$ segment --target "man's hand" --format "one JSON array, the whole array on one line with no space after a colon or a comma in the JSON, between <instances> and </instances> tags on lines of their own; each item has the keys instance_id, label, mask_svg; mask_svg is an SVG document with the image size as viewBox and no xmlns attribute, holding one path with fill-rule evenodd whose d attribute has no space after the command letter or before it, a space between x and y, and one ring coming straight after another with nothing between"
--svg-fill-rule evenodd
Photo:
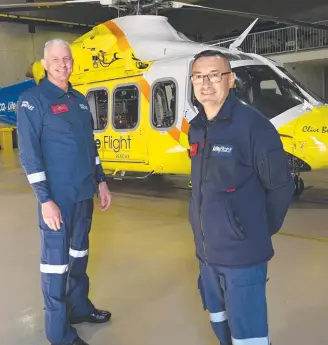
<instances>
[{"instance_id":1,"label":"man's hand","mask_svg":"<svg viewBox=\"0 0 328 345\"><path fill-rule=\"evenodd\" d=\"M52 201L49 201L42 204L42 215L45 222L49 228L56 231L60 229L61 225L61 223L63 223L61 212L57 205Z\"/></svg>"},{"instance_id":2,"label":"man's hand","mask_svg":"<svg viewBox=\"0 0 328 345\"><path fill-rule=\"evenodd\" d=\"M111 198L112 200L111 194L109 190L106 182L101 182L99 185L99 194L101 203L100 206L100 210L103 211L107 210L111 203Z\"/></svg>"}]
</instances>

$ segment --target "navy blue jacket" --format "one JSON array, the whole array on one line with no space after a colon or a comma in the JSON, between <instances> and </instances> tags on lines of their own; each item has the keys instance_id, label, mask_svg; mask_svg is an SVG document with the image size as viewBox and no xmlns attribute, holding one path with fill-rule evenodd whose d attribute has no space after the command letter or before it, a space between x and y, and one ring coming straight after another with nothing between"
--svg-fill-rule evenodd
<instances>
[{"instance_id":1,"label":"navy blue jacket","mask_svg":"<svg viewBox=\"0 0 328 345\"><path fill-rule=\"evenodd\" d=\"M240 102L231 90L229 95L219 113L213 120L208 121L202 111L191 121L189 132L190 155L192 167L191 171L192 193L189 209L189 218L193 230L196 247L196 255L202 261L208 264L235 267L249 266L270 260L274 254L271 238L281 227L293 197L294 184L279 134L269 120L253 109Z\"/></svg>"},{"instance_id":2,"label":"navy blue jacket","mask_svg":"<svg viewBox=\"0 0 328 345\"><path fill-rule=\"evenodd\" d=\"M67 93L46 79L38 85L24 92L18 101L17 116L17 125L18 141L21 163L27 175L29 182L33 188L39 202L43 203L51 200L60 205L75 203L93 197L96 191L97 184L104 179L104 174L101 166L93 133L92 116L85 96L70 86Z\"/></svg>"}]
</instances>

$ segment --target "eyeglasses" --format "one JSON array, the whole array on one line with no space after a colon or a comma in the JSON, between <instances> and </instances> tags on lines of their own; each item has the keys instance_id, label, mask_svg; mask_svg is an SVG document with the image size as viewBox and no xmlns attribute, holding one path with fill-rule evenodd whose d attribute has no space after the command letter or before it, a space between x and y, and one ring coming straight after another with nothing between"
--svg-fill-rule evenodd
<instances>
[{"instance_id":1,"label":"eyeglasses","mask_svg":"<svg viewBox=\"0 0 328 345\"><path fill-rule=\"evenodd\" d=\"M192 75L191 77L191 81L195 84L199 84L203 83L205 77L212 83L217 83L222 81L222 76L225 75L232 73L233 72L230 71L226 72L222 72L210 73L206 75Z\"/></svg>"}]
</instances>

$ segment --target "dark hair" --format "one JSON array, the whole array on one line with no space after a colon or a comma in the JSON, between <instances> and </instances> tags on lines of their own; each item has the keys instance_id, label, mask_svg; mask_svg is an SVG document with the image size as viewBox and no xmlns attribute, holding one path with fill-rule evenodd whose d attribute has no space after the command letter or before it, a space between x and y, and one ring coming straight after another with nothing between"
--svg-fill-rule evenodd
<instances>
[{"instance_id":1,"label":"dark hair","mask_svg":"<svg viewBox=\"0 0 328 345\"><path fill-rule=\"evenodd\" d=\"M194 57L193 66L197 60L203 57L214 57L216 56L221 58L225 60L229 67L231 68L229 59L228 58L225 54L217 50L205 50L195 55Z\"/></svg>"}]
</instances>

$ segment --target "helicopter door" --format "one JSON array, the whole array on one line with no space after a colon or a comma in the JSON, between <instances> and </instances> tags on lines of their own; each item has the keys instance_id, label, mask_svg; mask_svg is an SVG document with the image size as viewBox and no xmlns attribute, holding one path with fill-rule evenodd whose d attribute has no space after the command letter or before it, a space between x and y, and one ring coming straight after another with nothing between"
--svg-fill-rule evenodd
<instances>
[{"instance_id":1,"label":"helicopter door","mask_svg":"<svg viewBox=\"0 0 328 345\"><path fill-rule=\"evenodd\" d=\"M115 161L125 163L131 163L148 164L148 156L147 152L146 139L144 135L141 121L140 100L141 98L139 86L135 84L121 84L115 87L113 91L112 98L111 124L112 130L108 131L108 135L103 138L104 144L104 161Z\"/></svg>"},{"instance_id":2,"label":"helicopter door","mask_svg":"<svg viewBox=\"0 0 328 345\"><path fill-rule=\"evenodd\" d=\"M93 125L94 132L98 150L98 153L101 160L103 159L103 145L101 145L101 136L106 130L108 126L109 101L109 92L106 88L101 87L95 88L87 91L86 96L90 109L92 115Z\"/></svg>"}]
</instances>

